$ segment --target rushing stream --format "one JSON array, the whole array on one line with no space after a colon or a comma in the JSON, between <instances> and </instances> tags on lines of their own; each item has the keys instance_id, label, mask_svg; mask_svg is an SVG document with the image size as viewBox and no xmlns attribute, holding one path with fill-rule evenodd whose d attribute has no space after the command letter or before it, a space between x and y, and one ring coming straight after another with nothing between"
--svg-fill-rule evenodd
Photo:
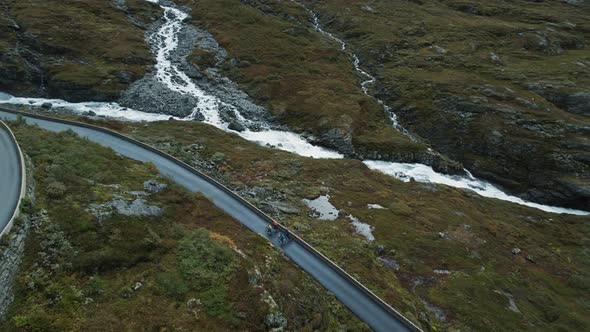
<instances>
[{"instance_id":1,"label":"rushing stream","mask_svg":"<svg viewBox=\"0 0 590 332\"><path fill-rule=\"evenodd\" d=\"M345 42L331 33L323 29L319 21L318 15L306 6L298 1L293 0L291 1L302 7L311 16L315 30L319 32L340 45L340 49L351 57L354 68L363 79L360 84L361 89L365 95L372 97L382 106L385 112L389 117L394 127L414 141L417 139L405 128L399 124L396 113L391 110L391 108L382 101L369 93L368 87L376 82L376 78L363 69L360 65L360 59L355 53L349 50Z\"/></svg>"},{"instance_id":2,"label":"rushing stream","mask_svg":"<svg viewBox=\"0 0 590 332\"><path fill-rule=\"evenodd\" d=\"M56 99L30 98L15 97L7 94L0 93L0 104L28 105L41 107L50 103L52 108L62 108L81 114L102 116L135 121L160 121L172 118L187 121L193 120L198 114L203 117L205 122L225 131L234 133L250 141L267 146L314 158L343 158L343 154L311 144L300 135L292 132L272 129L267 124L256 123L257 130L247 129L252 121L244 117L236 107L224 102L214 95L203 90L171 60L171 54L179 44L178 35L185 25L184 21L189 15L173 5L161 5L165 12L162 25L157 32L150 37L150 41L155 47L154 54L156 58L155 72L156 78L171 90L194 97L198 102L191 115L184 117L175 117L165 114L147 113L124 107L116 103L87 102L79 103L72 103ZM495 198L555 213L564 213L580 215L590 215L590 212L543 205L525 201L517 197L508 195L489 183L477 179L472 176L454 176L437 173L431 167L420 164L410 164L367 160L363 162L370 168L408 182L412 178L419 182L444 184L453 187L473 190L482 196ZM357 55L347 49L346 43L330 33L323 30L315 13L303 6L312 15L315 29L339 44L341 49L351 56L354 67L364 79L361 83L361 90L369 96L368 86L375 82L375 78L360 67L360 61ZM220 114L220 107L231 110L232 114L247 128L242 131L236 131L229 128L229 124ZM414 140L412 135L398 123L395 115L382 101L377 99L391 119L394 126ZM145 0L154 3L159 3L159 0Z\"/></svg>"}]
</instances>

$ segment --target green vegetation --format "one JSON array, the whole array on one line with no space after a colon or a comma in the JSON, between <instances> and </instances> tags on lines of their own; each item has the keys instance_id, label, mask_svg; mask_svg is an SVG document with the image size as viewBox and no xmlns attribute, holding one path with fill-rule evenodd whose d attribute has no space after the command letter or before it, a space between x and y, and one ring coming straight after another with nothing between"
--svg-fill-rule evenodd
<instances>
[{"instance_id":1,"label":"green vegetation","mask_svg":"<svg viewBox=\"0 0 590 332\"><path fill-rule=\"evenodd\" d=\"M224 68L226 74L258 102L262 104L283 123L288 125L297 132L309 132L319 137L326 136L338 137L340 141L350 140L360 154L375 151L388 154L393 151L424 152L425 146L411 142L406 136L392 128L391 122L381 106L374 99L364 95L359 86L359 79L348 55L340 50L338 45L316 32L308 21L310 17L301 7L290 1L261 1L207 0L195 2L186 0L176 2L192 7L194 23L210 31L231 56ZM197 65L210 66L211 61L197 49L192 58Z\"/></svg>"},{"instance_id":2,"label":"green vegetation","mask_svg":"<svg viewBox=\"0 0 590 332\"><path fill-rule=\"evenodd\" d=\"M0 331L93 331L116 330L202 330L227 331L241 330L258 331L274 328L267 322L267 315L274 314L287 320L289 330L367 330L364 326L312 279L282 256L261 237L251 232L217 208L203 196L189 193L159 175L152 165L139 163L120 156L111 150L80 138L71 132L52 133L25 125L21 122L11 124L24 151L33 160L36 185L35 207L30 209L32 224L20 273L16 282L15 300L5 321L0 322ZM104 214L99 217L91 212L92 208L114 200L132 201L141 196L148 205L162 207L163 216L122 215L118 213ZM168 186L159 192L139 194L144 188L144 180L155 180Z\"/></svg>"},{"instance_id":3,"label":"green vegetation","mask_svg":"<svg viewBox=\"0 0 590 332\"><path fill-rule=\"evenodd\" d=\"M264 202L279 200L301 210L298 214L271 213L409 317L427 329L522 330L587 329L590 325L585 313L588 301L587 284L590 269L590 255L586 248L590 241L588 217L552 214L502 201L486 199L465 191L444 186L415 183L404 183L379 173L368 170L361 162L353 160L316 160L258 146L204 124L172 121L144 124L123 124L112 121L102 122L98 125L115 127L120 131L160 148L203 170L236 190L246 194L257 188L266 194L245 196L263 209L268 207ZM309 216L301 199L328 193L331 201L342 212L335 222L320 221ZM374 227L375 242L368 242L354 231L348 213ZM509 294L513 297L518 313L510 310ZM366 204L379 204L386 209L368 209ZM399 270L388 266L387 261L394 261ZM517 254L511 253L515 247L523 250Z\"/></svg>"},{"instance_id":4,"label":"green vegetation","mask_svg":"<svg viewBox=\"0 0 590 332\"><path fill-rule=\"evenodd\" d=\"M21 1L6 0L0 8L0 29L3 33L0 43L0 53L2 57L0 64L0 72L4 76L0 80L0 90L32 94L31 90L46 86L53 97L66 98L73 101L100 100L113 100L134 80L143 76L152 62L148 47L144 40L144 30L134 24L128 16L133 16L139 23L148 24L160 14L158 6L151 6L144 0L128 0L126 12L118 8L110 1L82 0L78 1L42 0Z\"/></svg>"},{"instance_id":5,"label":"green vegetation","mask_svg":"<svg viewBox=\"0 0 590 332\"><path fill-rule=\"evenodd\" d=\"M327 30L344 39L359 56L363 65L378 78L378 86L374 89L398 114L402 123L413 132L428 140L436 150L462 163L476 175L489 179L517 193L525 193L529 199L580 208L590 207L588 195L583 194L590 180L590 165L587 158L589 132L583 128L589 126L590 74L589 22L590 7L587 1L516 1L430 0L408 1L324 0L304 2L318 13Z\"/></svg>"}]
</instances>

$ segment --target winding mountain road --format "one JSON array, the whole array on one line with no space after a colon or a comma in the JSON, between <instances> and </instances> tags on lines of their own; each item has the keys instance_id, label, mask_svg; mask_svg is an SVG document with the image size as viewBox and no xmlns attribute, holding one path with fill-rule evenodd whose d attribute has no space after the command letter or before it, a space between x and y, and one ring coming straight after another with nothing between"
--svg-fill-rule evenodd
<instances>
[{"instance_id":1,"label":"winding mountain road","mask_svg":"<svg viewBox=\"0 0 590 332\"><path fill-rule=\"evenodd\" d=\"M20 115L30 124L35 124L44 129L56 132L70 130L94 142L111 148L122 155L136 160L154 163L162 174L170 178L190 191L199 192L212 200L214 204L253 231L266 237L265 229L271 219L262 212L217 182L180 161L149 146L106 129L80 123L0 109L0 118L14 120ZM292 241L283 246L278 245L278 240L276 236L269 239L292 260L332 293L356 315L376 331L420 331L420 329L320 253L300 238L295 236Z\"/></svg>"},{"instance_id":2,"label":"winding mountain road","mask_svg":"<svg viewBox=\"0 0 590 332\"><path fill-rule=\"evenodd\" d=\"M22 170L20 160L20 153L16 143L12 135L3 124L0 124L0 234L3 234L5 229L8 229L9 224L12 220L20 198L22 182Z\"/></svg>"}]
</instances>

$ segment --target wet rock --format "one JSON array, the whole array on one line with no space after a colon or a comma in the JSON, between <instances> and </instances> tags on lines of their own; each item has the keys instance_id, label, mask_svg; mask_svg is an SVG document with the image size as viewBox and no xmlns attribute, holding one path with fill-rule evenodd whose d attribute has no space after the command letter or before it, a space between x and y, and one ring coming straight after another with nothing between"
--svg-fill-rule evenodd
<instances>
[{"instance_id":1,"label":"wet rock","mask_svg":"<svg viewBox=\"0 0 590 332\"><path fill-rule=\"evenodd\" d=\"M194 93L182 93L171 89L157 79L155 70L134 83L122 93L119 103L123 106L146 112L168 114L181 117L194 116L194 120L201 121L205 120L204 112L211 107L218 108L221 117L226 121L235 120L235 109L244 117L255 120L254 122L266 121L268 115L264 108L255 104L248 95L239 89L235 83L220 74L216 68L208 68L202 71L187 60L196 48L198 52L207 54L209 65L221 65L227 57L227 52L221 47L210 33L192 25L189 17L183 23L182 29L178 33L178 46L170 55L171 62L192 79L195 89ZM146 33L146 38L150 43L153 53L157 52L157 45L150 37L157 33L164 22L158 22L150 27ZM245 123L233 123L235 130L240 131L245 129ZM176 6L171 2L166 5L174 6L183 11L188 11L187 8ZM178 77L172 77L172 80L182 80Z\"/></svg>"},{"instance_id":2,"label":"wet rock","mask_svg":"<svg viewBox=\"0 0 590 332\"><path fill-rule=\"evenodd\" d=\"M247 129L246 128L246 127L240 123L236 121L231 121L228 127L228 128L235 131L242 132Z\"/></svg>"},{"instance_id":3,"label":"wet rock","mask_svg":"<svg viewBox=\"0 0 590 332\"><path fill-rule=\"evenodd\" d=\"M52 108L53 107L52 103L45 102L47 103L44 103L40 106L44 109L48 110Z\"/></svg>"}]
</instances>

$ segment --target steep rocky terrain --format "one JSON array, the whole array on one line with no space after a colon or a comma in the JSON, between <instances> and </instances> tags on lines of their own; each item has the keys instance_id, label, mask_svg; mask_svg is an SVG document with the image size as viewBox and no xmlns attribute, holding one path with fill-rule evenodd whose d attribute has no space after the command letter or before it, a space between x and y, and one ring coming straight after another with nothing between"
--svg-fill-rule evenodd
<instances>
[{"instance_id":1,"label":"steep rocky terrain","mask_svg":"<svg viewBox=\"0 0 590 332\"><path fill-rule=\"evenodd\" d=\"M58 98L74 101L109 101L117 99L120 93L132 82L142 77L153 61L143 38L143 31L151 22L159 17L161 11L155 6L146 6L144 0L134 0L118 2L85 0L70 2L55 0L34 0L30 1L6 0L0 3L0 90L18 95Z\"/></svg>"},{"instance_id":2,"label":"steep rocky terrain","mask_svg":"<svg viewBox=\"0 0 590 332\"><path fill-rule=\"evenodd\" d=\"M435 149L461 162L476 175L489 179L522 196L536 201L585 208L590 206L590 66L590 4L585 1L347 1L305 1L320 13L321 20L327 29L350 43L370 72L379 77L374 91L393 106L403 124L432 144Z\"/></svg>"}]
</instances>

